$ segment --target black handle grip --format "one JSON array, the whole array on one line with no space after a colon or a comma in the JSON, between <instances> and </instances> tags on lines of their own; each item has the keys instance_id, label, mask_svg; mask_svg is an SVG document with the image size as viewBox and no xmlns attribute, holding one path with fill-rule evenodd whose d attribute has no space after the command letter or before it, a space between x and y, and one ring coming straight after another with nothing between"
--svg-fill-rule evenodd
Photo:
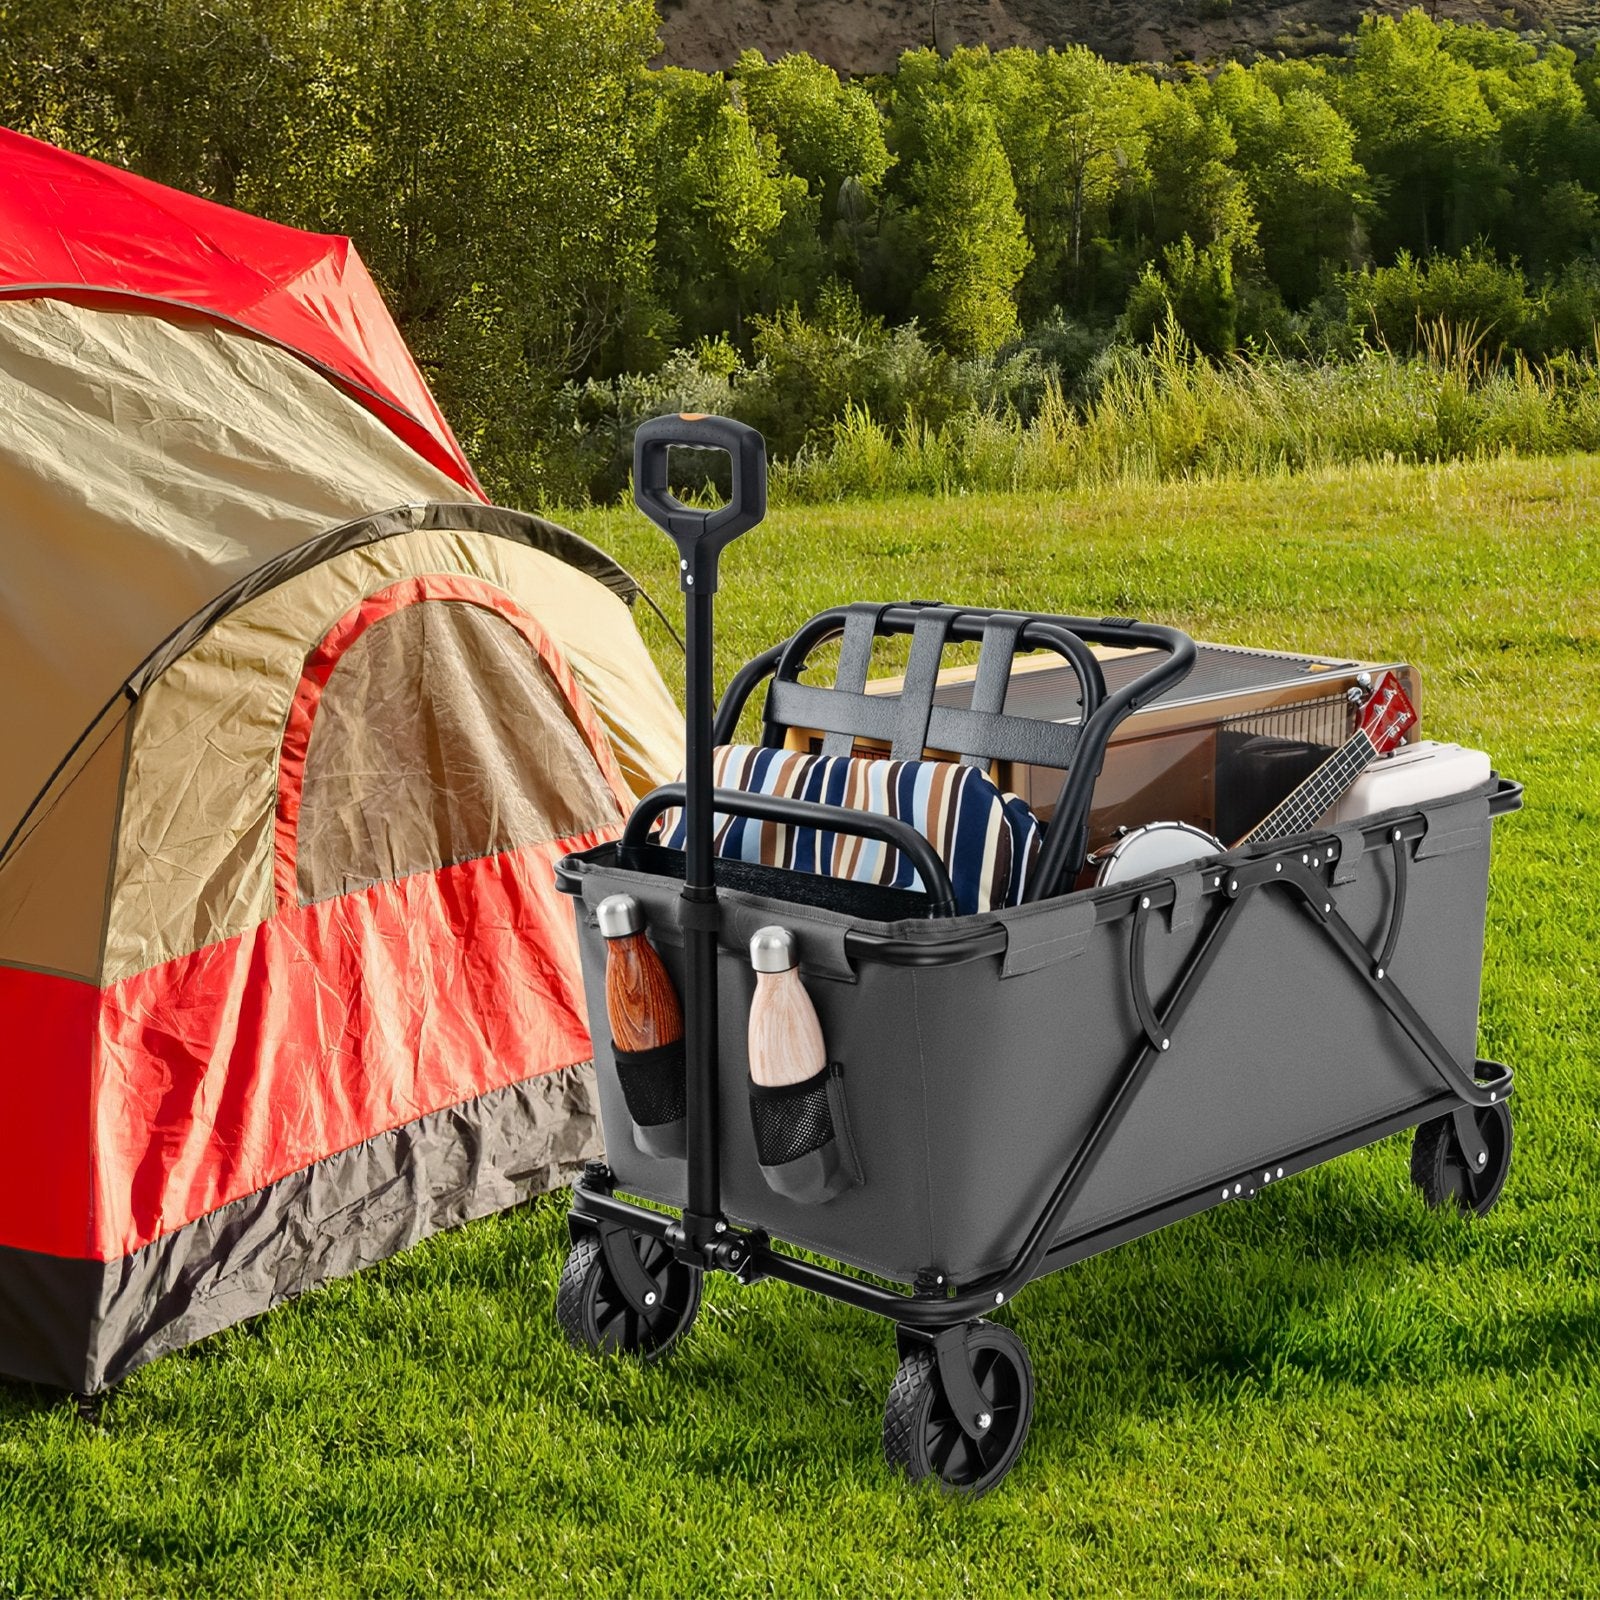
<instances>
[{"instance_id":1,"label":"black handle grip","mask_svg":"<svg viewBox=\"0 0 1600 1600\"><path fill-rule=\"evenodd\" d=\"M877 840L903 853L917 872L930 899L929 916L937 917L957 915L955 895L945 864L926 837L900 818L788 797L719 788L712 791L713 810L791 826L810 827ZM677 782L658 787L639 799L625 825L619 846L633 850L646 842L650 824L666 810L685 805L686 784Z\"/></svg>"},{"instance_id":2,"label":"black handle grip","mask_svg":"<svg viewBox=\"0 0 1600 1600\"><path fill-rule=\"evenodd\" d=\"M765 443L759 431L733 419L701 414L675 414L647 420L636 429L634 449L634 497L637 507L673 539L680 553L680 583L686 591L710 592L716 588L718 554L728 543L761 522L766 513L767 493ZM732 460L732 490L728 504L712 512L686 506L668 491L668 453L672 446L721 450Z\"/></svg>"}]
</instances>

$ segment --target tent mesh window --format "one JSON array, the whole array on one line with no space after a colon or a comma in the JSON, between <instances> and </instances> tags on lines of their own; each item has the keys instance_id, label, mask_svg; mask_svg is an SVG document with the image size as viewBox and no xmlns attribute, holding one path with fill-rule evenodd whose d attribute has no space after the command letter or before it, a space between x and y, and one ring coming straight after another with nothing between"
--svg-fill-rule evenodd
<instances>
[{"instance_id":1,"label":"tent mesh window","mask_svg":"<svg viewBox=\"0 0 1600 1600\"><path fill-rule=\"evenodd\" d=\"M506 620L468 602L426 601L403 608L366 629L339 658L319 702L307 752L296 839L296 876L299 901L307 905L388 880L596 829L620 820L619 807L550 673L526 640Z\"/></svg>"}]
</instances>

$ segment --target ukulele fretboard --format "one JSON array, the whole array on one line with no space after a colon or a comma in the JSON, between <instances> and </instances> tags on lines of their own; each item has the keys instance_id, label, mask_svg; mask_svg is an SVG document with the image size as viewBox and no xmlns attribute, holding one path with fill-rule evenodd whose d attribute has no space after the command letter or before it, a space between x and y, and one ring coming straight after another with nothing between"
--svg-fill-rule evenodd
<instances>
[{"instance_id":1,"label":"ukulele fretboard","mask_svg":"<svg viewBox=\"0 0 1600 1600\"><path fill-rule=\"evenodd\" d=\"M1238 841L1240 845L1266 842L1290 836L1310 828L1336 801L1379 753L1365 730L1358 730L1352 738L1325 761L1255 828Z\"/></svg>"}]
</instances>

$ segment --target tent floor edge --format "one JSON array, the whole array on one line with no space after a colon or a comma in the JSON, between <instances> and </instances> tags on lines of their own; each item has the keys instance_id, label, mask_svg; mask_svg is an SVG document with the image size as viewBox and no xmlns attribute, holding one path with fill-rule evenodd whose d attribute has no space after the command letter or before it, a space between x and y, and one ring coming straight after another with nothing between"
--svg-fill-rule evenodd
<instances>
[{"instance_id":1,"label":"tent floor edge","mask_svg":"<svg viewBox=\"0 0 1600 1600\"><path fill-rule=\"evenodd\" d=\"M428 1115L332 1155L112 1261L74 1260L0 1245L0 1376L90 1395L120 1381L143 1365L409 1247L432 1234L503 1211L570 1181L602 1149L593 1066L583 1063L516 1083Z\"/></svg>"}]
</instances>

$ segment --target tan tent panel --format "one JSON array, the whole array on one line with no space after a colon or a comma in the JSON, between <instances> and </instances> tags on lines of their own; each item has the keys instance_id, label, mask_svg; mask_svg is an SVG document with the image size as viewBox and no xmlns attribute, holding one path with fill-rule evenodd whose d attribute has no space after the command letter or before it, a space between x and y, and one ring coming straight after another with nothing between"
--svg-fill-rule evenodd
<instances>
[{"instance_id":1,"label":"tan tent panel","mask_svg":"<svg viewBox=\"0 0 1600 1600\"><path fill-rule=\"evenodd\" d=\"M270 910L270 819L284 714L308 646L358 599L399 577L436 573L472 573L513 595L559 644L606 728L626 780L637 794L664 780L676 763L682 722L618 594L554 553L468 529L470 523L517 535L538 519L462 506L459 531L390 532L450 515L448 505L397 511L375 528L354 531L370 507L460 494L367 411L285 349L200 319L100 310L49 300L0 301L0 672L30 691L0 700L0 840L19 824L77 738L154 650L234 584L271 583L271 565L332 531L331 545L376 535L229 611L143 690L120 836L109 932L106 889L123 746L98 732L49 787L0 883L0 957L106 981L255 924ZM77 770L93 752L93 777Z\"/></svg>"},{"instance_id":2,"label":"tan tent panel","mask_svg":"<svg viewBox=\"0 0 1600 1600\"><path fill-rule=\"evenodd\" d=\"M0 679L30 692L0 697L0 838L7 834L65 752L63 729L75 738L159 642L235 581L323 531L388 505L460 499L459 487L409 449L370 413L286 349L201 320L102 310L43 299L0 301Z\"/></svg>"},{"instance_id":3,"label":"tan tent panel","mask_svg":"<svg viewBox=\"0 0 1600 1600\"><path fill-rule=\"evenodd\" d=\"M93 727L50 796L50 804L38 808L0 871L0 962L95 982L100 967L128 723L126 702L118 702Z\"/></svg>"},{"instance_id":4,"label":"tan tent panel","mask_svg":"<svg viewBox=\"0 0 1600 1600\"><path fill-rule=\"evenodd\" d=\"M277 755L310 640L319 639L358 602L403 578L456 573L481 578L511 596L557 642L605 725L625 776L637 793L665 779L679 758L681 720L618 596L552 555L505 538L427 529L357 547L286 580L222 618L141 694L127 776L102 982L108 982L251 928L270 914L273 902L273 818L278 790Z\"/></svg>"}]
</instances>

